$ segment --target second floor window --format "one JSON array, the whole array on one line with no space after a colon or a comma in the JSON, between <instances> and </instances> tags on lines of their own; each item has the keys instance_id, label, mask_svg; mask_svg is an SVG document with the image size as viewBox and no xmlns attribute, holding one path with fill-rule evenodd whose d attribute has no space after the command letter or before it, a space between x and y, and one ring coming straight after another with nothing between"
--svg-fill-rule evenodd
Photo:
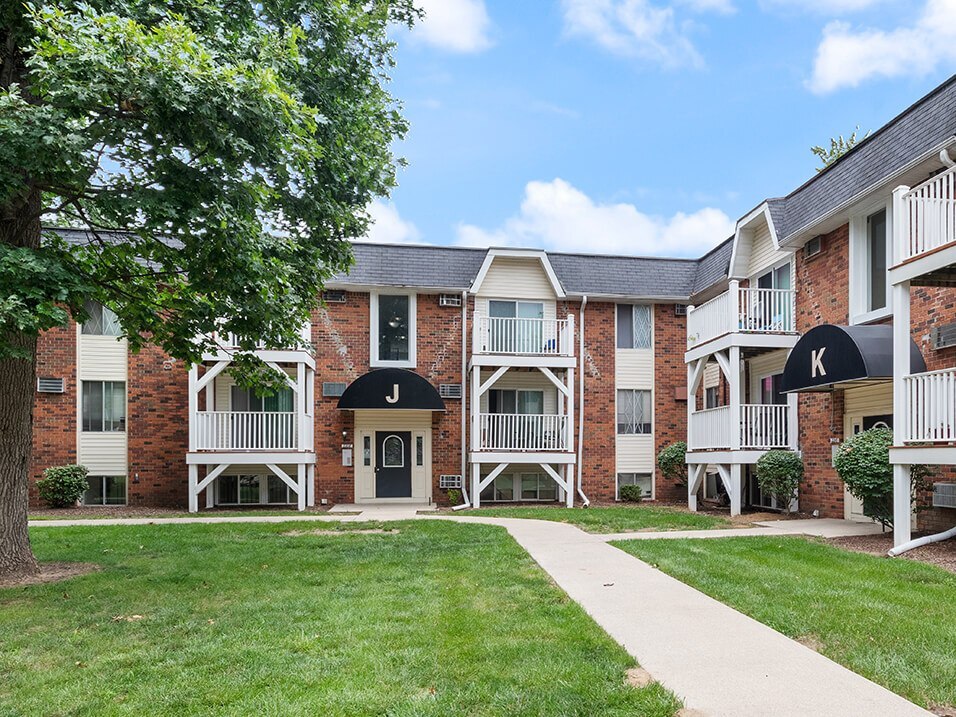
<instances>
[{"instance_id":1,"label":"second floor window","mask_svg":"<svg viewBox=\"0 0 956 717\"><path fill-rule=\"evenodd\" d=\"M617 349L651 349L652 335L651 307L647 305L618 304L617 309Z\"/></svg>"},{"instance_id":2,"label":"second floor window","mask_svg":"<svg viewBox=\"0 0 956 717\"><path fill-rule=\"evenodd\" d=\"M108 308L98 303L89 301L85 305L85 309L89 317L82 325L81 330L82 335L122 336L122 329L116 315Z\"/></svg>"},{"instance_id":3,"label":"second floor window","mask_svg":"<svg viewBox=\"0 0 956 717\"><path fill-rule=\"evenodd\" d=\"M236 386L231 386L232 412L294 412L294 394L291 388L281 388L271 395L265 396L257 396L254 391Z\"/></svg>"},{"instance_id":4,"label":"second floor window","mask_svg":"<svg viewBox=\"0 0 956 717\"><path fill-rule=\"evenodd\" d=\"M82 381L82 431L87 432L125 432L126 414L126 386L124 381Z\"/></svg>"},{"instance_id":5,"label":"second floor window","mask_svg":"<svg viewBox=\"0 0 956 717\"><path fill-rule=\"evenodd\" d=\"M415 308L416 304L414 295L397 294L393 295L381 294L372 296L372 365L392 365L408 367L414 366L415 356L415 335L416 325Z\"/></svg>"},{"instance_id":6,"label":"second floor window","mask_svg":"<svg viewBox=\"0 0 956 717\"><path fill-rule=\"evenodd\" d=\"M887 217L886 210L882 210L871 215L867 219L867 261L868 265L867 310L874 311L885 308L887 304Z\"/></svg>"},{"instance_id":7,"label":"second floor window","mask_svg":"<svg viewBox=\"0 0 956 717\"><path fill-rule=\"evenodd\" d=\"M647 390L617 390L617 435L651 434L652 425L651 418L652 414L651 399L651 392Z\"/></svg>"}]
</instances>

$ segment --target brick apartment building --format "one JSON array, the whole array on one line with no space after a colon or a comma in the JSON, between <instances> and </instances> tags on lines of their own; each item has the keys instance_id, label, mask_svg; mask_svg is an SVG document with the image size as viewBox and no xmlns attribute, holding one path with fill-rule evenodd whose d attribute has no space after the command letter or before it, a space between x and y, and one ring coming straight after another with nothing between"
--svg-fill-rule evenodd
<instances>
[{"instance_id":1,"label":"brick apartment building","mask_svg":"<svg viewBox=\"0 0 956 717\"><path fill-rule=\"evenodd\" d=\"M260 355L288 377L288 389L265 399L238 388L229 373L231 337L217 337L222 350L206 355L200 366L185 368L153 348L131 355L109 310L96 307L93 321L49 331L41 337L35 410L34 475L49 465L78 462L91 468L87 503L173 506L337 503L379 500L448 503L448 490L462 490L473 504L495 501L602 501L615 499L620 485L634 483L656 500L728 499L734 513L746 507L778 507L756 487L751 466L769 448L800 450L807 472L798 507L830 517L864 518L832 469L832 453L847 436L875 425L919 426L920 399L902 400L912 372L953 370L956 321L950 251L956 243L951 162L945 151L956 143L956 81L953 77L785 198L767 200L738 221L735 235L698 260L568 254L516 249L478 249L356 243L351 273L331 281L302 338L312 349L260 350ZM934 464L956 464L943 447L956 440L956 398L940 392L930 430L898 434L894 460L902 466L923 461L912 446L934 445ZM655 456L666 444L687 439L691 491L666 482L655 468ZM905 286L911 297L911 320L897 332L915 342L913 364L893 382L893 316ZM910 242L928 226L923 209L910 209L927 191L944 218L931 223L932 241ZM899 265L913 257L908 243L946 263L901 274ZM956 523L954 511L939 508L919 518L926 525Z\"/></svg>"}]
</instances>

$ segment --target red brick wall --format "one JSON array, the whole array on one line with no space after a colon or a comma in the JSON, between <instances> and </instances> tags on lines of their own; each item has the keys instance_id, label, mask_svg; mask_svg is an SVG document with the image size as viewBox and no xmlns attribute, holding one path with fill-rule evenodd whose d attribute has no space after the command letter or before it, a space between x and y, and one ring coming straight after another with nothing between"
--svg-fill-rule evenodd
<instances>
[{"instance_id":1,"label":"red brick wall","mask_svg":"<svg viewBox=\"0 0 956 717\"><path fill-rule=\"evenodd\" d=\"M686 316L676 316L673 304L657 304L654 308L655 361L654 365L655 403L654 426L654 451L655 459L660 450L676 441L686 441L687 431L687 400L680 400L675 393L675 389L686 389L686 365L683 358L686 347ZM657 500L686 500L686 490L675 482L664 479L659 469L655 469L655 487Z\"/></svg>"},{"instance_id":2,"label":"red brick wall","mask_svg":"<svg viewBox=\"0 0 956 717\"><path fill-rule=\"evenodd\" d=\"M616 471L616 400L615 393L616 311L614 303L602 302L588 302L585 311L585 350L580 362L582 368L579 372L585 383L585 397L583 409L583 445L576 445L579 450L583 450L581 477L583 491L591 501L612 501L615 497ZM582 420L581 409L579 405L578 421Z\"/></svg>"},{"instance_id":3,"label":"red brick wall","mask_svg":"<svg viewBox=\"0 0 956 717\"><path fill-rule=\"evenodd\" d=\"M137 354L129 353L128 360L127 401L128 459L128 505L144 506L185 507L188 503L186 454L188 449L188 372L182 361L173 361L158 347L149 344Z\"/></svg>"},{"instance_id":4,"label":"red brick wall","mask_svg":"<svg viewBox=\"0 0 956 717\"><path fill-rule=\"evenodd\" d=\"M36 376L50 378L63 378L65 392L61 394L35 393L33 411L33 437L30 492L31 506L38 506L38 501L34 481L42 477L43 470L48 467L75 463L77 458L77 419L76 344L76 325L71 321L67 326L55 328L42 334L38 339Z\"/></svg>"},{"instance_id":5,"label":"red brick wall","mask_svg":"<svg viewBox=\"0 0 956 717\"><path fill-rule=\"evenodd\" d=\"M843 441L843 398L841 390L830 394L802 394L799 399L799 421L800 443L805 465L805 481L800 490L800 509L807 512L819 509L821 516L842 518L844 513L844 486L832 466L833 441ZM809 259L804 258L802 252L795 253L796 283L796 327L800 335L821 324L846 324L848 320L848 224L823 237L821 253Z\"/></svg>"}]
</instances>

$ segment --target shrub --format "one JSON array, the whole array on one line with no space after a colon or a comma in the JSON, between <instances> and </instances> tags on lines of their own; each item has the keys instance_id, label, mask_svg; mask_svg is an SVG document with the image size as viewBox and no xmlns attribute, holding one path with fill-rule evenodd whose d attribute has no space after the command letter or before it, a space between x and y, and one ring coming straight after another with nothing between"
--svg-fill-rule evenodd
<instances>
[{"instance_id":1,"label":"shrub","mask_svg":"<svg viewBox=\"0 0 956 717\"><path fill-rule=\"evenodd\" d=\"M460 505L462 501L462 492L458 489L449 489L447 492L448 499L449 501L449 505L454 506Z\"/></svg>"},{"instance_id":2,"label":"shrub","mask_svg":"<svg viewBox=\"0 0 956 717\"><path fill-rule=\"evenodd\" d=\"M37 489L40 498L52 508L74 507L89 486L87 479L88 469L81 465L52 466L44 470L42 479L37 482Z\"/></svg>"},{"instance_id":3,"label":"shrub","mask_svg":"<svg viewBox=\"0 0 956 717\"><path fill-rule=\"evenodd\" d=\"M621 500L628 502L641 502L643 495L643 490L641 486L637 485L632 485L623 485L619 487L619 495Z\"/></svg>"},{"instance_id":4,"label":"shrub","mask_svg":"<svg viewBox=\"0 0 956 717\"><path fill-rule=\"evenodd\" d=\"M662 449L657 457L657 464L664 478L676 482L680 485L686 487L688 479L686 461L685 455L687 451L687 446L686 442L678 441Z\"/></svg>"},{"instance_id":5,"label":"shrub","mask_svg":"<svg viewBox=\"0 0 956 717\"><path fill-rule=\"evenodd\" d=\"M889 452L893 439L892 430L885 428L873 428L851 437L842 444L834 460L834 466L850 493L862 503L864 514L887 527L893 525L893 470L889 460ZM924 466L911 466L911 504L915 504L918 492L926 487L926 477L930 471Z\"/></svg>"},{"instance_id":6,"label":"shrub","mask_svg":"<svg viewBox=\"0 0 956 717\"><path fill-rule=\"evenodd\" d=\"M786 450L771 450L760 457L755 466L757 482L761 491L775 498L778 506L789 512L791 502L804 475L804 466L802 460L796 453Z\"/></svg>"}]
</instances>

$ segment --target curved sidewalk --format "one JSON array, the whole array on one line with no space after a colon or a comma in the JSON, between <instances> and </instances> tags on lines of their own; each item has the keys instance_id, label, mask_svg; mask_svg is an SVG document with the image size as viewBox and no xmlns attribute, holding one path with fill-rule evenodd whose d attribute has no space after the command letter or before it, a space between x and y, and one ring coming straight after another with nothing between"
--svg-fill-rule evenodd
<instances>
[{"instance_id":1,"label":"curved sidewalk","mask_svg":"<svg viewBox=\"0 0 956 717\"><path fill-rule=\"evenodd\" d=\"M696 590L605 542L606 536L590 535L571 525L548 521L447 516L418 516L424 519L440 519L503 525L537 563L658 681L679 696L693 713L708 717L928 717L930 713L791 639Z\"/></svg>"}]
</instances>

